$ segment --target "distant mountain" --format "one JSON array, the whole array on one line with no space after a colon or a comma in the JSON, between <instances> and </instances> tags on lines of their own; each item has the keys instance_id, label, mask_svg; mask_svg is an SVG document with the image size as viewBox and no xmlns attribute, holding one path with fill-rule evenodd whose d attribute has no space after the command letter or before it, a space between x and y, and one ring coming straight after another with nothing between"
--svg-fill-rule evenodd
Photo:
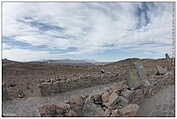
<instances>
[{"instance_id":1,"label":"distant mountain","mask_svg":"<svg viewBox=\"0 0 177 119\"><path fill-rule=\"evenodd\" d=\"M98 61L94 60L87 59L83 61L85 61L91 63L96 63Z\"/></svg>"},{"instance_id":2,"label":"distant mountain","mask_svg":"<svg viewBox=\"0 0 177 119\"><path fill-rule=\"evenodd\" d=\"M66 64L73 65L103 65L111 63L112 62L99 62L95 60L86 59L84 60L80 60L66 59L52 60L48 59L50 60L46 60L34 61L30 61L25 63L42 63L42 62L46 63L50 63L53 64L51 63L56 64L65 64L68 65ZM2 59L3 64L16 63L22 63L24 62L19 62L6 59Z\"/></svg>"},{"instance_id":3,"label":"distant mountain","mask_svg":"<svg viewBox=\"0 0 177 119\"><path fill-rule=\"evenodd\" d=\"M94 63L97 61L91 60L79 60L65 59L61 59L59 60L43 60L43 62L53 63L57 63L68 64L81 64L90 63Z\"/></svg>"},{"instance_id":4,"label":"distant mountain","mask_svg":"<svg viewBox=\"0 0 177 119\"><path fill-rule=\"evenodd\" d=\"M96 62L93 64L98 65L104 65L112 63L113 62Z\"/></svg>"},{"instance_id":5,"label":"distant mountain","mask_svg":"<svg viewBox=\"0 0 177 119\"><path fill-rule=\"evenodd\" d=\"M5 66L13 64L17 64L18 63L19 65L20 62L15 61L4 58L3 60L2 58L2 65Z\"/></svg>"},{"instance_id":6,"label":"distant mountain","mask_svg":"<svg viewBox=\"0 0 177 119\"><path fill-rule=\"evenodd\" d=\"M17 61L15 61L4 58L3 60L2 58L2 63L17 63Z\"/></svg>"},{"instance_id":7,"label":"distant mountain","mask_svg":"<svg viewBox=\"0 0 177 119\"><path fill-rule=\"evenodd\" d=\"M122 60L121 60L108 64L111 65L117 64L128 63L132 63L140 60L142 59L136 58L130 58Z\"/></svg>"}]
</instances>

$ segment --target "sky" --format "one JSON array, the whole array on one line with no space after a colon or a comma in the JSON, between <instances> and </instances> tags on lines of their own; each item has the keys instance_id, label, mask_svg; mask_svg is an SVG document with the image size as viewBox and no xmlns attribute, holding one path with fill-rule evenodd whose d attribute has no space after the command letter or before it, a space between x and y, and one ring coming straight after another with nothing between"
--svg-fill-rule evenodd
<instances>
[{"instance_id":1,"label":"sky","mask_svg":"<svg viewBox=\"0 0 177 119\"><path fill-rule=\"evenodd\" d=\"M72 3L68 2L45 2L41 3L19 2L4 2L2 12L2 58L18 61L30 61L52 59L89 59L99 61L116 61L129 58L164 58L166 53L172 54L172 41L173 37L172 32L173 8L172 3L154 2L113 2L76 2Z\"/></svg>"}]
</instances>

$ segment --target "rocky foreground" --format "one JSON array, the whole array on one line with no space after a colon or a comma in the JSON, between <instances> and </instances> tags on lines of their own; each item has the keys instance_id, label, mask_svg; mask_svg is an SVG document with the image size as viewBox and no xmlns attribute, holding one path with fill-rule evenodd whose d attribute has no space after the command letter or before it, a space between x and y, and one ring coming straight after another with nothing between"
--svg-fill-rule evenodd
<instances>
[{"instance_id":1,"label":"rocky foreground","mask_svg":"<svg viewBox=\"0 0 177 119\"><path fill-rule=\"evenodd\" d=\"M73 96L68 100L65 101L65 103L55 104L47 104L40 107L39 108L39 112L41 116L127 116L137 116L137 113L141 107L140 107L144 100L149 97L153 96L161 90L170 85L174 85L174 72L168 72L160 73L160 72L155 75L152 75L150 79L147 79L140 82L136 80L136 84L132 87L130 87L130 83L128 81L124 81L116 83L115 83L106 91L102 93L98 93L93 95L89 95ZM169 110L172 112L165 116L174 116L174 109ZM156 116L160 116L162 115L158 115L158 111Z\"/></svg>"}]
</instances>

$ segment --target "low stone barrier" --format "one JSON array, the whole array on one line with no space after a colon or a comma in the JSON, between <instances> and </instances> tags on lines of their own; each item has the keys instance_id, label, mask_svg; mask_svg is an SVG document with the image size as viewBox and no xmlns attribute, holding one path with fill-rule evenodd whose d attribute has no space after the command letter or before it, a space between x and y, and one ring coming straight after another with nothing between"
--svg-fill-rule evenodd
<instances>
[{"instance_id":1,"label":"low stone barrier","mask_svg":"<svg viewBox=\"0 0 177 119\"><path fill-rule=\"evenodd\" d=\"M146 96L151 96L154 91L153 95L154 94L158 92L160 88L164 88L165 86L173 84L174 86L174 74L171 72L166 72L165 74L160 76L154 75L151 77L153 78L148 80L148 86L146 81L144 81L138 87L134 88L128 86L127 79L126 81L118 82L112 85L110 89L102 93L99 93L94 95L76 96L72 97L65 103L56 105L52 104L43 105L42 107L39 107L39 113L43 116L95 116L120 116L124 117L131 116L136 116L136 114L139 109L140 104L141 104Z\"/></svg>"},{"instance_id":2,"label":"low stone barrier","mask_svg":"<svg viewBox=\"0 0 177 119\"><path fill-rule=\"evenodd\" d=\"M101 75L97 77L88 76L84 77L80 77L79 79L72 80L66 79L68 80L60 80L45 82L41 83L39 86L41 94L41 96L45 96L54 95L54 94L68 91L75 89L82 88L86 88L91 87L97 85L105 84L115 81L113 82L124 80L125 76L124 74L120 75L117 77L111 74L105 74L103 75L101 77Z\"/></svg>"}]
</instances>

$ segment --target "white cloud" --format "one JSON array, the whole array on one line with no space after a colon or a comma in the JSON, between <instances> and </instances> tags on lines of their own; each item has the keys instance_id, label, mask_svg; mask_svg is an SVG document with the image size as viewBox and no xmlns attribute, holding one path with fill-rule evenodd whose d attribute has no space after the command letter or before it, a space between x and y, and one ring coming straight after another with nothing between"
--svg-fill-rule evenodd
<instances>
[{"instance_id":1,"label":"white cloud","mask_svg":"<svg viewBox=\"0 0 177 119\"><path fill-rule=\"evenodd\" d=\"M7 44L3 43L3 45L2 43L3 49L8 49L13 47Z\"/></svg>"},{"instance_id":2,"label":"white cloud","mask_svg":"<svg viewBox=\"0 0 177 119\"><path fill-rule=\"evenodd\" d=\"M57 49L55 50L66 49L72 47L78 48L78 51L71 51L64 54L66 55L83 54L88 53L92 54L95 53L102 52L109 49L120 49L126 47L130 47L137 46L138 43L148 42L163 43L171 44L172 14L172 3L154 3L155 6L149 6L149 10L147 10L147 14L136 15L137 8L143 8L143 4L139 3L3 3L3 36L12 37L16 40L22 42L29 43L34 46L44 45L51 49ZM18 49L12 49L10 50L3 50L3 53L9 57L18 56L13 54L11 54L13 50L24 53L29 52L33 54L39 54L46 57L51 55L38 51L25 51ZM27 24L31 22L35 23L42 23L47 25L51 25L64 28L64 30L51 29L44 31L34 26ZM160 54L163 50L164 53L163 47L159 48L160 47L151 48L151 45L147 46L139 46L139 48L135 48L134 50L140 49L145 52L149 53L150 52L155 51ZM149 25L143 26L139 29L135 29L140 19L142 24L146 23L145 15L150 19ZM105 45L115 45L111 47L105 47ZM20 22L19 20L25 21L27 23ZM164 52L170 52L170 47L169 49ZM35 56L30 59L35 59ZM26 16L29 19L25 19Z\"/></svg>"}]
</instances>

